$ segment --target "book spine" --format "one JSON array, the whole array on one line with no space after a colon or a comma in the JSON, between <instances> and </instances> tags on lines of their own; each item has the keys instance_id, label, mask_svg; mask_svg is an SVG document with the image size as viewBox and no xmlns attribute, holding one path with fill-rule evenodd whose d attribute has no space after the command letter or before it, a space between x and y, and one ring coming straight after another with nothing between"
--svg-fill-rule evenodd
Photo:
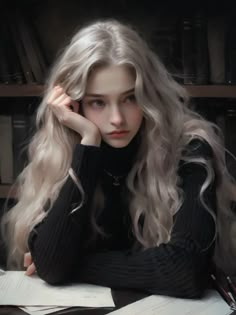
<instances>
[{"instance_id":1,"label":"book spine","mask_svg":"<svg viewBox=\"0 0 236 315\"><path fill-rule=\"evenodd\" d=\"M1 51L2 49L1 58L1 63L4 64L5 71L5 78L4 83L15 84L22 84L24 81L24 77L23 72L20 65L18 57L15 51L13 43L13 39L10 35L9 32L9 28L10 20L8 19L7 12L5 9L3 9L1 19L1 37L0 35L1 41Z\"/></svg>"},{"instance_id":2,"label":"book spine","mask_svg":"<svg viewBox=\"0 0 236 315\"><path fill-rule=\"evenodd\" d=\"M225 144L228 151L229 149L230 154L226 154L226 159L227 165L229 172L234 178L236 181L236 109L232 108L228 108L226 112L225 133L226 131L225 140Z\"/></svg>"},{"instance_id":3,"label":"book spine","mask_svg":"<svg viewBox=\"0 0 236 315\"><path fill-rule=\"evenodd\" d=\"M205 13L203 10L195 13L194 18L194 32L195 54L195 58L196 80L196 84L207 84L209 81L209 69L207 39L207 18Z\"/></svg>"},{"instance_id":4,"label":"book spine","mask_svg":"<svg viewBox=\"0 0 236 315\"><path fill-rule=\"evenodd\" d=\"M29 131L29 120L26 114L13 114L12 118L13 136L13 143L14 165L14 178L18 178L16 177L21 173L28 161L27 156L28 134L29 134L28 129Z\"/></svg>"},{"instance_id":5,"label":"book spine","mask_svg":"<svg viewBox=\"0 0 236 315\"><path fill-rule=\"evenodd\" d=\"M182 56L183 70L183 74L184 84L194 84L196 81L196 76L195 65L194 58L195 60L194 43L193 21L191 16L184 16L182 19Z\"/></svg>"},{"instance_id":6,"label":"book spine","mask_svg":"<svg viewBox=\"0 0 236 315\"><path fill-rule=\"evenodd\" d=\"M225 69L225 40L226 24L224 16L209 16L208 19L207 31L208 35L208 43L209 65L210 78L209 80L211 84L224 84L226 80Z\"/></svg>"},{"instance_id":7,"label":"book spine","mask_svg":"<svg viewBox=\"0 0 236 315\"><path fill-rule=\"evenodd\" d=\"M27 58L22 42L20 39L19 32L17 25L15 22L15 19L12 20L10 24L10 32L12 36L16 52L17 52L20 63L23 70L25 82L29 84L37 83L36 82L34 78L28 61Z\"/></svg>"},{"instance_id":8,"label":"book spine","mask_svg":"<svg viewBox=\"0 0 236 315\"><path fill-rule=\"evenodd\" d=\"M236 34L236 22L234 18L231 18L227 26L226 46L226 56L225 60L226 64L226 83L229 84L236 84L236 40L235 42Z\"/></svg>"},{"instance_id":9,"label":"book spine","mask_svg":"<svg viewBox=\"0 0 236 315\"><path fill-rule=\"evenodd\" d=\"M182 71L181 49L181 45L179 45L179 20L177 16L172 16L167 19L160 19L155 23L151 29L151 33L149 36L147 32L150 32L149 27L146 31L145 35L150 37L150 41L152 44L153 49L157 54L160 59L167 69L170 74L177 80L182 83L182 79L181 75Z\"/></svg>"},{"instance_id":10,"label":"book spine","mask_svg":"<svg viewBox=\"0 0 236 315\"><path fill-rule=\"evenodd\" d=\"M33 46L32 41L32 37L28 27L27 28L27 23L23 14L21 11L15 11L15 18L19 31L20 37L22 41L27 58L31 67L31 69L37 83L43 83L44 75L40 65L36 51L38 48Z\"/></svg>"},{"instance_id":11,"label":"book spine","mask_svg":"<svg viewBox=\"0 0 236 315\"><path fill-rule=\"evenodd\" d=\"M11 184L13 181L13 157L12 136L12 121L11 116L4 115L0 115L0 141L1 145L0 156L0 171L1 183L6 184Z\"/></svg>"}]
</instances>

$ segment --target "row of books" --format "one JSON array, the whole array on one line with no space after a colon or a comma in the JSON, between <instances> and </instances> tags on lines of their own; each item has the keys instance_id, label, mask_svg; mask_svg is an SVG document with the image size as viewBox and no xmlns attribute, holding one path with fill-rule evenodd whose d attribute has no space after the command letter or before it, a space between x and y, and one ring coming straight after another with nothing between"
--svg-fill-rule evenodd
<instances>
[{"instance_id":1,"label":"row of books","mask_svg":"<svg viewBox=\"0 0 236 315\"><path fill-rule=\"evenodd\" d=\"M143 25L141 20L138 21L138 29L146 29L144 35L150 39L150 43L159 55L166 66L176 79L185 84L236 84L236 44L235 40L236 32L236 22L234 18L224 14L210 17L204 8L190 13L172 14L161 16L157 14L154 24L151 27ZM2 14L2 20L0 28L0 37L3 43L0 47L0 83L10 84L35 83L44 83L49 64L46 60L36 25L34 24L28 11L22 10L19 8L12 8L9 13L5 7L5 14Z\"/></svg>"},{"instance_id":2,"label":"row of books","mask_svg":"<svg viewBox=\"0 0 236 315\"><path fill-rule=\"evenodd\" d=\"M211 99L205 98L200 99L193 100L194 104L195 110L199 112L202 116L216 124L220 129L223 135L224 139L224 143L226 150L225 154L227 166L228 169L233 178L236 180L236 99L217 99L213 98Z\"/></svg>"},{"instance_id":3,"label":"row of books","mask_svg":"<svg viewBox=\"0 0 236 315\"><path fill-rule=\"evenodd\" d=\"M26 147L30 138L34 131L34 123L35 117L34 115L18 114L11 115L0 115L0 142L1 146L0 155L0 184L12 184L16 178L24 168L28 160Z\"/></svg>"},{"instance_id":4,"label":"row of books","mask_svg":"<svg viewBox=\"0 0 236 315\"><path fill-rule=\"evenodd\" d=\"M224 15L207 17L204 12L200 12L191 17L187 17L183 19L183 40L182 42L183 56L184 84L204 84L208 83L219 84L236 84L236 47L235 42L236 28L236 24L234 19Z\"/></svg>"},{"instance_id":5,"label":"row of books","mask_svg":"<svg viewBox=\"0 0 236 315\"><path fill-rule=\"evenodd\" d=\"M18 114L6 115L0 115L0 142L1 146L0 155L0 184L11 184L18 175L21 172L28 161L27 152L26 148L29 141L34 132L35 120L35 114L29 114L31 115L16 113ZM229 170L233 177L236 179L236 108L234 104L235 101L231 101L219 100L217 105L216 100L211 100L197 100L196 109L201 115L218 125L224 134L226 147L232 154L226 153L226 157Z\"/></svg>"},{"instance_id":6,"label":"row of books","mask_svg":"<svg viewBox=\"0 0 236 315\"><path fill-rule=\"evenodd\" d=\"M173 15L169 17L159 18L157 27L152 30L151 34L151 42L155 50L159 55L171 74L174 75L179 82L185 84L236 84L236 44L235 40L236 32L236 22L234 18L226 15L209 16L205 10L196 10L195 12L189 13L184 13L178 16Z\"/></svg>"},{"instance_id":7,"label":"row of books","mask_svg":"<svg viewBox=\"0 0 236 315\"><path fill-rule=\"evenodd\" d=\"M37 30L28 12L13 6L12 9L2 8L3 12L1 12L0 35L1 40L0 51L0 84L40 84L44 82L48 65L41 46Z\"/></svg>"}]
</instances>

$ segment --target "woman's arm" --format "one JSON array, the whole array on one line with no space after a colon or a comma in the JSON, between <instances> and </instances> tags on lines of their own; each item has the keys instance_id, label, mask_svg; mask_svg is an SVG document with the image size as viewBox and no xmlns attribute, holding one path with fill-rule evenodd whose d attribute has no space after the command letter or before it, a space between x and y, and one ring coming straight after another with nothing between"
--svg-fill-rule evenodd
<instances>
[{"instance_id":1,"label":"woman's arm","mask_svg":"<svg viewBox=\"0 0 236 315\"><path fill-rule=\"evenodd\" d=\"M203 166L194 163L190 163L181 167L180 174L183 180L182 187L185 199L181 208L176 215L171 241L167 244L163 244L158 247L148 249L138 252L130 252L114 251L91 254L86 257L74 276L74 280L94 283L115 288L130 288L146 290L154 294L162 294L181 297L186 297L190 298L199 297L205 288L208 276L208 270L212 254L213 246L208 247L213 240L215 233L215 225L214 220L199 201L199 192L202 185L206 178L206 172ZM213 183L206 191L204 195L207 205L215 211L216 207L215 184ZM201 153L207 158L204 146Z\"/></svg>"},{"instance_id":2,"label":"woman's arm","mask_svg":"<svg viewBox=\"0 0 236 315\"><path fill-rule=\"evenodd\" d=\"M69 213L81 202L81 194L70 176L61 189L59 195L48 214L32 231L29 236L28 243L32 258L39 276L46 281L53 284L66 281L73 267L74 262L78 261L78 257L80 256L85 237L84 233L87 226L92 198L97 181L97 177L100 161L100 147L85 145L78 144L75 148L73 155L72 165L71 166L80 180L85 193L85 202L83 206L72 214Z\"/></svg>"}]
</instances>

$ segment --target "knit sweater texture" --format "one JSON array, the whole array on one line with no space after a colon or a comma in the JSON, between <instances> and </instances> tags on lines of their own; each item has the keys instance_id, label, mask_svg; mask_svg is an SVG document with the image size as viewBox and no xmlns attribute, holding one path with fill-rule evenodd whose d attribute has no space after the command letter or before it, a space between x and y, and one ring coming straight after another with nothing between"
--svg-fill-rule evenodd
<instances>
[{"instance_id":1,"label":"knit sweater texture","mask_svg":"<svg viewBox=\"0 0 236 315\"><path fill-rule=\"evenodd\" d=\"M77 211L70 213L81 201L81 193L71 178L68 177L52 207L45 218L33 228L28 239L28 245L39 276L50 284L62 284L70 282L84 282L116 288L138 289L154 294L160 294L179 297L190 298L200 297L207 285L209 277L209 269L214 248L215 223L212 217L200 202L199 195L201 187L207 176L205 168L201 165L193 162L189 163L179 162L178 172L184 199L181 207L174 217L174 224L169 242L155 247L143 249L137 241L133 233L132 222L128 208L128 191L125 184L127 176L135 159L139 143L135 137L126 148L113 148L102 142L100 147L77 144L75 147L71 166L81 182L85 194L84 205ZM91 219L91 206L97 183L100 183L105 196L104 208L96 214L96 224L102 232L94 234ZM203 157L211 163L212 157L212 150L206 142L195 139L188 146L189 155ZM212 210L216 212L216 198L215 181L205 190L204 199L206 203ZM120 186L113 185L114 180L110 174L119 175Z\"/></svg>"}]
</instances>

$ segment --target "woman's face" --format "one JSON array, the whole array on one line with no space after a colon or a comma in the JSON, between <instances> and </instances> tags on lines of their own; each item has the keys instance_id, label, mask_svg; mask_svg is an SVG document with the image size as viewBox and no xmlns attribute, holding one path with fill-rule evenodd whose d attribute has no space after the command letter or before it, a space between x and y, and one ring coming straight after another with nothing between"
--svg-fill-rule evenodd
<instances>
[{"instance_id":1,"label":"woman's face","mask_svg":"<svg viewBox=\"0 0 236 315\"><path fill-rule=\"evenodd\" d=\"M134 94L135 80L134 73L126 66L113 66L101 66L94 69L89 76L84 97L82 101L83 107L83 113L85 117L96 125L100 131L103 141L113 147L120 148L127 146L136 134L141 126L143 115L142 109L138 105ZM110 134L114 132L120 132L125 130L125 133L115 134Z\"/></svg>"}]
</instances>

